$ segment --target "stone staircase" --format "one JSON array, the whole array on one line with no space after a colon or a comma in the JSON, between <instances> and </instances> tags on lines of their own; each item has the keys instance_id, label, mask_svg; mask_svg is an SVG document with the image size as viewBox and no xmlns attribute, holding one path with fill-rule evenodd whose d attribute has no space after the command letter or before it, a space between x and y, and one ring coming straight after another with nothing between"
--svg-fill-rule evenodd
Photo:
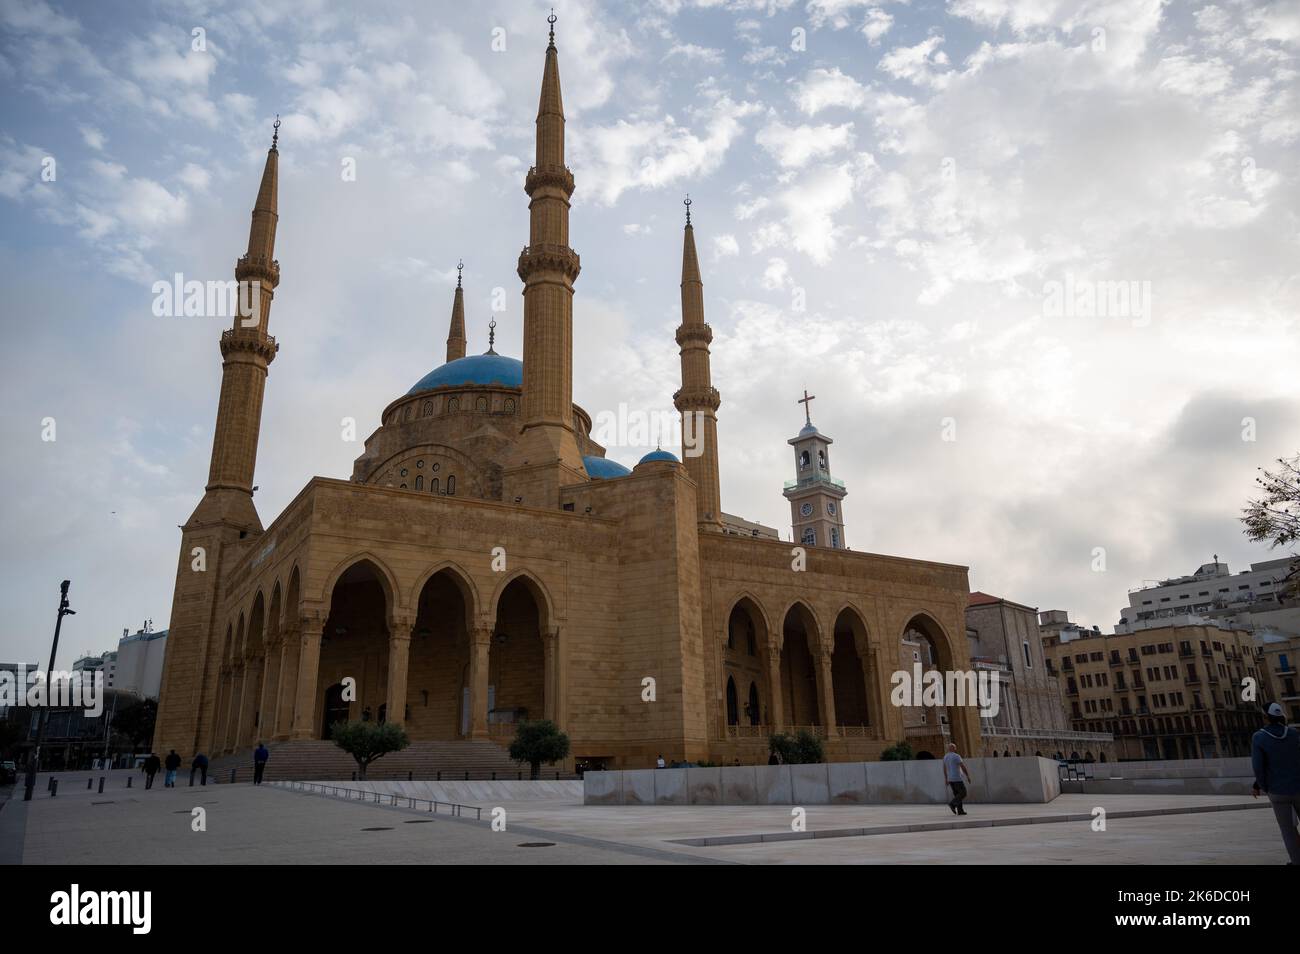
<instances>
[{"instance_id":1,"label":"stone staircase","mask_svg":"<svg viewBox=\"0 0 1300 954\"><path fill-rule=\"evenodd\" d=\"M368 780L499 780L528 779L529 767L512 761L505 749L492 741L416 741L403 751L386 755L368 768ZM355 760L329 741L295 740L268 744L270 754L263 780L318 780L349 781L357 768ZM228 783L234 769L236 782L250 782L253 774L253 747L211 759L208 782ZM548 780L576 778L569 766L559 763L553 766L542 765L541 777ZM179 774L188 776L188 760Z\"/></svg>"}]
</instances>

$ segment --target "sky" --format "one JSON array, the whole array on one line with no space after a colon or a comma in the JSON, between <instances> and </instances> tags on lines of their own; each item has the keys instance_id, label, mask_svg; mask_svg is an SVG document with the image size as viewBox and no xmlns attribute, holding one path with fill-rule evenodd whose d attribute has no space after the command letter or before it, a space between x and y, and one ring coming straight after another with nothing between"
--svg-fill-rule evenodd
<instances>
[{"instance_id":1,"label":"sky","mask_svg":"<svg viewBox=\"0 0 1300 954\"><path fill-rule=\"evenodd\" d=\"M854 549L965 565L975 588L1111 630L1132 587L1190 572L1216 555L1235 570L1283 554L1245 540L1238 519L1260 467L1300 450L1298 2L1114 0L649 0L616 4L559 0L556 28L574 192L570 242L583 259L574 305L574 400L594 416L669 413L681 373L676 343L684 195L690 193L718 389L723 509L791 533L784 484L807 388L816 425L832 438L830 471L845 482L846 543ZM113 647L123 628L167 626L181 534L206 482L219 381L222 318L156 316L155 282L231 280L277 113L281 117L278 255L282 271L269 322L281 348L267 379L254 500L267 526L313 475L347 478L383 408L443 359L458 258L463 260L470 353L485 351L492 317L498 352L519 356L522 314L515 260L528 235L525 194L550 6L511 2L81 2L0 0L0 206L2 511L0 661L45 663L61 579L73 581L58 663ZM649 447L611 443L609 457L633 465ZM342 418L355 417L359 440L343 440Z\"/></svg>"}]
</instances>

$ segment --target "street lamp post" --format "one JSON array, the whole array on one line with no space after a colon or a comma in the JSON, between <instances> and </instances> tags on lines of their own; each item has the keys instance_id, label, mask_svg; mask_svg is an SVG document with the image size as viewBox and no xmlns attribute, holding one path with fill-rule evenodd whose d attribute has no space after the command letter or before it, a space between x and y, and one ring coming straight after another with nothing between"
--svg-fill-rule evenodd
<instances>
[{"instance_id":1,"label":"street lamp post","mask_svg":"<svg viewBox=\"0 0 1300 954\"><path fill-rule=\"evenodd\" d=\"M75 615L75 611L69 609L68 592L71 582L65 579L61 584L61 592L51 653L46 673L46 703L39 712L36 742L28 763L25 784L24 800L29 802L32 798L49 709L52 702L51 689L51 678L57 650L62 620L65 615Z\"/></svg>"}]
</instances>

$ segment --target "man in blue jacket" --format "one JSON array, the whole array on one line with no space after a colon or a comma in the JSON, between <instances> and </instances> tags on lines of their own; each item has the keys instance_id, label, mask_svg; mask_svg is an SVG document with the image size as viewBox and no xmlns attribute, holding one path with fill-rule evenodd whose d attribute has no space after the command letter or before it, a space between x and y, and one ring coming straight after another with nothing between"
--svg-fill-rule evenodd
<instances>
[{"instance_id":1,"label":"man in blue jacket","mask_svg":"<svg viewBox=\"0 0 1300 954\"><path fill-rule=\"evenodd\" d=\"M1253 794L1257 799L1262 791L1268 794L1292 865L1300 863L1300 837L1296 820L1300 813L1300 732L1287 726L1285 714L1280 704L1272 703L1267 710L1268 725L1255 732L1252 741L1252 764L1255 776Z\"/></svg>"}]
</instances>

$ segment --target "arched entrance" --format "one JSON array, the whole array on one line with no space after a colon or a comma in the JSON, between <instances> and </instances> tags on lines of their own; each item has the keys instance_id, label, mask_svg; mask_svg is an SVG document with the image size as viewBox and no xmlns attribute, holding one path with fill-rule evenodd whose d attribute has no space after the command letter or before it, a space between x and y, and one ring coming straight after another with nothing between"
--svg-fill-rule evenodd
<instances>
[{"instance_id":1,"label":"arched entrance","mask_svg":"<svg viewBox=\"0 0 1300 954\"><path fill-rule=\"evenodd\" d=\"M452 740L468 733L468 670L470 658L469 622L473 617L468 586L453 570L445 569L431 576L423 586L416 602L416 620L410 643L405 718L407 732L415 739Z\"/></svg>"},{"instance_id":2,"label":"arched entrance","mask_svg":"<svg viewBox=\"0 0 1300 954\"><path fill-rule=\"evenodd\" d=\"M836 619L834 633L834 647L832 659L832 679L836 724L841 730L841 734L865 734L862 730L873 722L869 701L869 679L866 661L869 652L866 629L857 613L846 607Z\"/></svg>"},{"instance_id":3,"label":"arched entrance","mask_svg":"<svg viewBox=\"0 0 1300 954\"><path fill-rule=\"evenodd\" d=\"M968 723L963 712L952 706L955 700L947 698L947 674L956 672L951 649L945 631L927 614L918 614L909 621L901 640L900 655L904 671L913 672L916 665L920 665L923 689L927 673L938 672L940 691L936 694L922 692L921 697L912 699L912 705L902 707L905 736L943 752L951 741L966 755L978 751L977 738L967 738ZM978 700L972 698L967 701L973 704Z\"/></svg>"},{"instance_id":4,"label":"arched entrance","mask_svg":"<svg viewBox=\"0 0 1300 954\"><path fill-rule=\"evenodd\" d=\"M771 725L774 721L766 706L769 668L769 656L767 634L762 615L757 606L747 597L742 597L732 608L729 614L723 651L723 671L725 698L725 726L730 727L742 726L753 727ZM739 687L749 686L743 706Z\"/></svg>"},{"instance_id":5,"label":"arched entrance","mask_svg":"<svg viewBox=\"0 0 1300 954\"><path fill-rule=\"evenodd\" d=\"M511 581L500 596L489 654L488 717L489 735L513 735L518 721L543 719L545 712L545 652L542 640L543 618L540 595L534 592L534 582L522 576Z\"/></svg>"},{"instance_id":6,"label":"arched entrance","mask_svg":"<svg viewBox=\"0 0 1300 954\"><path fill-rule=\"evenodd\" d=\"M332 590L329 614L321 635L316 697L320 706L322 735L325 727L326 690L351 678L355 687L355 698L337 702L332 721L357 720L368 710L372 715L386 701L388 666L388 617L389 597L386 577L371 561L363 559L349 567L338 578Z\"/></svg>"},{"instance_id":7,"label":"arched entrance","mask_svg":"<svg viewBox=\"0 0 1300 954\"><path fill-rule=\"evenodd\" d=\"M811 613L802 603L795 603L788 611L783 622L783 636L780 669L784 711L787 726L821 726L817 664L813 653L817 646L817 629Z\"/></svg>"}]
</instances>

